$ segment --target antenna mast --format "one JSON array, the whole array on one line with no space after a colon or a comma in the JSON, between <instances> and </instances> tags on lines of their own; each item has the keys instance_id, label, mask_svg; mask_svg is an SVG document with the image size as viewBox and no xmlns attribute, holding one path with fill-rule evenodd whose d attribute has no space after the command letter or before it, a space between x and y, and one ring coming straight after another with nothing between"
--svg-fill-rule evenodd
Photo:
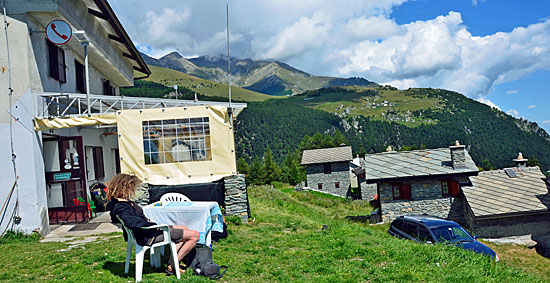
<instances>
[{"instance_id":1,"label":"antenna mast","mask_svg":"<svg viewBox=\"0 0 550 283\"><path fill-rule=\"evenodd\" d=\"M230 62L230 58L229 39L229 25L228 8L228 4L226 4L226 12L227 36L227 48L228 66L228 79L229 93L228 98L229 96L229 108L231 108L231 89Z\"/></svg>"}]
</instances>

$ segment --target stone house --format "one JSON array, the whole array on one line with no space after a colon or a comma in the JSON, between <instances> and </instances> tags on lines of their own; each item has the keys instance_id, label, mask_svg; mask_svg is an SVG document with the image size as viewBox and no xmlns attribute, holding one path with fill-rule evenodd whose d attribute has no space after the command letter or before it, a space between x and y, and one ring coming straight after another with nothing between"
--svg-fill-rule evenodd
<instances>
[{"instance_id":1,"label":"stone house","mask_svg":"<svg viewBox=\"0 0 550 283\"><path fill-rule=\"evenodd\" d=\"M462 187L465 198L465 214L467 225L471 231L481 237L488 238L495 238L525 235L531 235L532 239L539 241L538 238L547 236L550 231L550 197L549 193L550 185L539 167L526 167L527 160L520 154L516 160L516 168L508 168L479 172L478 176L470 177L471 185Z\"/></svg>"},{"instance_id":2,"label":"stone house","mask_svg":"<svg viewBox=\"0 0 550 283\"><path fill-rule=\"evenodd\" d=\"M388 222L403 214L426 214L463 222L463 211L461 187L470 183L468 177L478 175L478 169L468 153L464 145L460 145L457 140L456 145L448 148L444 148L398 152L391 151L382 153L365 155L365 183L370 184L376 184L380 207L379 212L383 221Z\"/></svg>"},{"instance_id":3,"label":"stone house","mask_svg":"<svg viewBox=\"0 0 550 283\"><path fill-rule=\"evenodd\" d=\"M349 193L351 184L350 167L350 161L353 159L351 146L340 146L342 147L327 148L323 149L305 150L302 157L301 165L305 165L307 178L306 181L306 186L310 188L339 196L346 197Z\"/></svg>"}]
</instances>

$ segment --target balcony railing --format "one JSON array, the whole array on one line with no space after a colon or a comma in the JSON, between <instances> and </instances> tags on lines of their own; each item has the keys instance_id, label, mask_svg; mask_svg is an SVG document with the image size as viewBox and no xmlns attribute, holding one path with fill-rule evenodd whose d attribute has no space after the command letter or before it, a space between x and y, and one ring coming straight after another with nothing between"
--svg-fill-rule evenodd
<instances>
[{"instance_id":1,"label":"balcony railing","mask_svg":"<svg viewBox=\"0 0 550 283\"><path fill-rule=\"evenodd\" d=\"M87 99L85 94L69 93L36 93L36 100L37 104L35 109L37 109L36 118L52 118L91 115L114 113L119 110L142 109L181 107L200 105L216 105L229 106L228 102L201 101L168 99L147 98L139 97L110 96L100 95L90 95L90 105L87 104ZM248 105L245 103L230 103L235 117Z\"/></svg>"}]
</instances>

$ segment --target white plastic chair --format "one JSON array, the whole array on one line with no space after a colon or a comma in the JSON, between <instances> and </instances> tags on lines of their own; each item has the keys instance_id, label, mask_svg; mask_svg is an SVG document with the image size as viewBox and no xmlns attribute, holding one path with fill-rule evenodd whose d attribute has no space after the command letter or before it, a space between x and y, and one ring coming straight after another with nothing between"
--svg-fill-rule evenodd
<instances>
[{"instance_id":1,"label":"white plastic chair","mask_svg":"<svg viewBox=\"0 0 550 283\"><path fill-rule=\"evenodd\" d=\"M143 262L146 251L150 249L150 265L159 268L161 264L161 253L160 248L164 248L165 245L169 245L170 247L175 269L177 279L180 279L180 277L179 262L177 255L177 251L175 243L171 241L169 230L169 226L166 224L155 225L141 228L142 229L160 229L163 231L164 241L152 244L151 246L140 246L136 241L132 230L126 227L122 219L117 216L128 237L127 250L125 268L125 274L128 274L133 246L135 246L136 253L135 268L135 281L138 282L142 280Z\"/></svg>"},{"instance_id":2,"label":"white plastic chair","mask_svg":"<svg viewBox=\"0 0 550 283\"><path fill-rule=\"evenodd\" d=\"M191 200L186 196L182 194L178 193L166 193L161 197L160 201L164 203L177 202L190 202Z\"/></svg>"}]
</instances>

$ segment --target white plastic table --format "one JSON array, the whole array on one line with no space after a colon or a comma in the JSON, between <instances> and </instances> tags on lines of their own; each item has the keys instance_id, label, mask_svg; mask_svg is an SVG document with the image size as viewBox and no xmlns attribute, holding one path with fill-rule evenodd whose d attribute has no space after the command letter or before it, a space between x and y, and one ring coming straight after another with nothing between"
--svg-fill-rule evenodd
<instances>
[{"instance_id":1,"label":"white plastic table","mask_svg":"<svg viewBox=\"0 0 550 283\"><path fill-rule=\"evenodd\" d=\"M178 225L184 225L199 232L200 236L198 243L207 245L208 247L211 243L211 231L223 232L223 220L219 206L217 202L210 202L195 201L191 202L178 202L164 203L159 206L159 202L153 203L143 207L144 214L151 220L159 224Z\"/></svg>"}]
</instances>

